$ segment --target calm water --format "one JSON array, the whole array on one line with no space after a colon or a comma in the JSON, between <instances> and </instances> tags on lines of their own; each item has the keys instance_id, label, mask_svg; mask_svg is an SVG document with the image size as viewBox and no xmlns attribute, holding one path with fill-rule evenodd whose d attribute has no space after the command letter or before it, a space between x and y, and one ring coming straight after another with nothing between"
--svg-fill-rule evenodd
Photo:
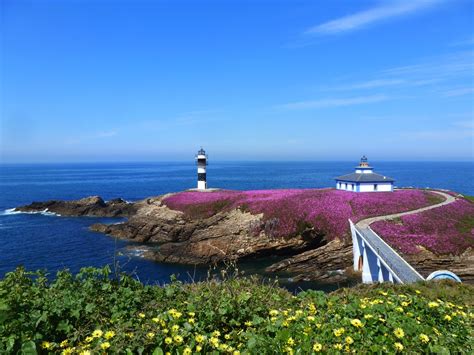
<instances>
[{"instance_id":1,"label":"calm water","mask_svg":"<svg viewBox=\"0 0 474 355\"><path fill-rule=\"evenodd\" d=\"M208 269L157 263L145 260L127 251L128 242L114 239L88 230L89 225L98 222L116 222L117 220L98 218L71 218L32 214L11 214L3 211L23 204L51 199L77 199L91 195L101 195L105 200L118 197L133 201L147 197L194 187L196 171L195 165L191 163L110 163L106 164L0 165L0 276L20 265L33 269L46 268L51 271L67 268L76 273L82 266L102 266L113 262L115 251L124 254L117 259L126 271L133 272L144 282L168 282L170 274L177 274L181 280L204 279ZM315 188L334 186L333 177L351 172L355 164L351 162L211 162L208 168L208 186L230 189ZM398 186L434 187L450 189L466 194L474 195L474 162L450 163L414 162L404 163L374 162L375 171L395 178ZM262 265L258 263L242 265L248 272L258 270ZM315 284L290 284L289 288L302 287L321 287ZM329 288L338 288L337 284Z\"/></svg>"}]
</instances>

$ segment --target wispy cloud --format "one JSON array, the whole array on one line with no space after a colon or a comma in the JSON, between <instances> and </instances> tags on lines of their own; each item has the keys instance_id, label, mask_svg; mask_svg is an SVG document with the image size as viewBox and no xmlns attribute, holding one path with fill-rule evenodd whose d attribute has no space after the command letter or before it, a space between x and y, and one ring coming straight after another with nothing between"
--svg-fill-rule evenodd
<instances>
[{"instance_id":1,"label":"wispy cloud","mask_svg":"<svg viewBox=\"0 0 474 355\"><path fill-rule=\"evenodd\" d=\"M454 97L466 95L474 93L474 87L467 87L463 88L458 88L449 90L444 92L443 95L446 97Z\"/></svg>"},{"instance_id":2,"label":"wispy cloud","mask_svg":"<svg viewBox=\"0 0 474 355\"><path fill-rule=\"evenodd\" d=\"M387 3L364 11L359 12L333 20L326 22L310 28L304 34L317 35L332 35L356 30L366 26L389 19L418 12L427 8L440 1L434 0L412 0L410 1L400 1Z\"/></svg>"},{"instance_id":3,"label":"wispy cloud","mask_svg":"<svg viewBox=\"0 0 474 355\"><path fill-rule=\"evenodd\" d=\"M66 144L78 144L83 143L87 141L96 140L112 137L117 135L119 133L115 130L109 130L111 131L106 131L98 132L87 135L79 136L81 137L70 138L66 140Z\"/></svg>"},{"instance_id":4,"label":"wispy cloud","mask_svg":"<svg viewBox=\"0 0 474 355\"><path fill-rule=\"evenodd\" d=\"M316 100L303 101L284 104L275 107L281 109L293 110L316 109L322 108L339 107L357 105L364 104L375 103L388 100L388 97L384 95L371 95L369 96L364 96L345 98L328 98Z\"/></svg>"},{"instance_id":5,"label":"wispy cloud","mask_svg":"<svg viewBox=\"0 0 474 355\"><path fill-rule=\"evenodd\" d=\"M406 132L401 134L402 138L410 140L423 141L450 141L464 139L470 139L474 138L474 125L472 121L459 121L461 122L456 122L449 126L444 129L429 130L425 130Z\"/></svg>"}]
</instances>

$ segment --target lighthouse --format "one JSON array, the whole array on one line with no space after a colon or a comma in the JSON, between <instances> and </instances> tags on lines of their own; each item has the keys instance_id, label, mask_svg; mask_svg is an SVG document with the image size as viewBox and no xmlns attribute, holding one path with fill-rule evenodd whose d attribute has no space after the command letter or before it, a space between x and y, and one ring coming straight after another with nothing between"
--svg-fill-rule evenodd
<instances>
[{"instance_id":1,"label":"lighthouse","mask_svg":"<svg viewBox=\"0 0 474 355\"><path fill-rule=\"evenodd\" d=\"M369 165L367 157L364 155L361 159L359 165L355 169L355 173L340 176L336 178L336 189L341 190L356 192L389 192L393 191L394 179L373 172L374 168Z\"/></svg>"},{"instance_id":2,"label":"lighthouse","mask_svg":"<svg viewBox=\"0 0 474 355\"><path fill-rule=\"evenodd\" d=\"M207 159L208 158L204 149L201 147L196 156L197 170L198 180L197 185L197 189L200 190L205 190L207 187L206 173Z\"/></svg>"}]
</instances>

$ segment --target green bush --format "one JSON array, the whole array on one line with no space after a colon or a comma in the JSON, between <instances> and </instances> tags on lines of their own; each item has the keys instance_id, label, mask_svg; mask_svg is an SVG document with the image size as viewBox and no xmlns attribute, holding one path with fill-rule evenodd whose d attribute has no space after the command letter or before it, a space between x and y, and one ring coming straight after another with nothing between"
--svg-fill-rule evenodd
<instances>
[{"instance_id":1,"label":"green bush","mask_svg":"<svg viewBox=\"0 0 474 355\"><path fill-rule=\"evenodd\" d=\"M473 287L462 284L444 283L424 283L413 285L395 285L387 284L343 289L329 295L315 291L302 292L295 296L274 284L266 284L254 278L231 278L222 282L214 280L202 283L184 284L175 281L164 287L144 285L127 275L113 276L107 267L102 269L86 268L75 276L66 271L58 272L53 281L43 272L28 272L20 268L8 274L0 282L0 353L63 353L67 354L118 353L173 353L261 353L364 352L446 352L450 351L470 353L474 350L473 339Z\"/></svg>"}]
</instances>

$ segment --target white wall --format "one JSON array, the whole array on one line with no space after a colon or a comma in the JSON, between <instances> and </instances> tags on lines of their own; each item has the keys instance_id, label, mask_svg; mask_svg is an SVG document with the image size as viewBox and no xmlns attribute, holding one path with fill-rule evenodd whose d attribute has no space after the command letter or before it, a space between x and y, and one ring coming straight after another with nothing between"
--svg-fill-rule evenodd
<instances>
[{"instance_id":1,"label":"white wall","mask_svg":"<svg viewBox=\"0 0 474 355\"><path fill-rule=\"evenodd\" d=\"M360 192L385 192L392 191L392 184L390 183L377 183L377 190L374 189L374 183L365 183L367 184L361 183L360 186Z\"/></svg>"},{"instance_id":2,"label":"white wall","mask_svg":"<svg viewBox=\"0 0 474 355\"><path fill-rule=\"evenodd\" d=\"M359 190L359 192L388 192L393 191L393 185L390 183L377 183L377 190L374 189L374 183L360 183ZM352 190L352 183L338 182L337 181L336 187L338 190L353 191L357 191L357 186L355 182Z\"/></svg>"},{"instance_id":3,"label":"white wall","mask_svg":"<svg viewBox=\"0 0 474 355\"><path fill-rule=\"evenodd\" d=\"M204 181L198 181L198 183L197 188L200 189L206 189L207 187L207 183Z\"/></svg>"}]
</instances>

